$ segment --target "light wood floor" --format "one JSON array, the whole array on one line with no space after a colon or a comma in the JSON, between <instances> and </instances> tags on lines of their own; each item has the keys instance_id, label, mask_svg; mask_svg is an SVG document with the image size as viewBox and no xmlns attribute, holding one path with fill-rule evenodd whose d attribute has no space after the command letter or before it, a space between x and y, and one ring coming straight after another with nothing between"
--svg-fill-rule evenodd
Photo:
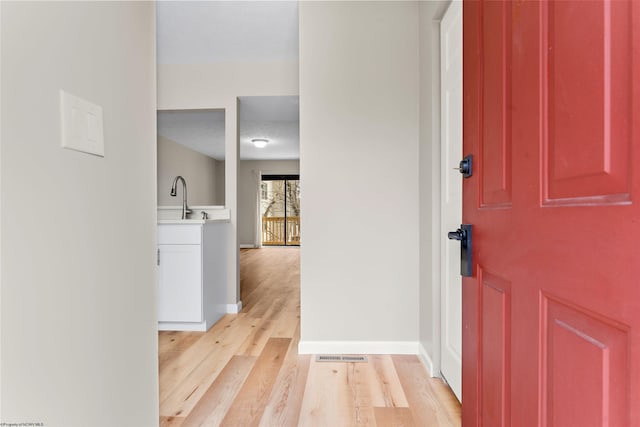
<instances>
[{"instance_id":1,"label":"light wood floor","mask_svg":"<svg viewBox=\"0 0 640 427\"><path fill-rule=\"evenodd\" d=\"M421 427L460 426L460 406L448 387L441 380L429 378L424 367L416 356L380 355L369 356L367 363L316 362L313 356L298 355L300 298L299 293L299 248L266 248L241 251L241 298L244 307L240 314L225 316L207 332L159 332L160 426L312 426L325 427L358 426L414 426Z\"/></svg>"}]
</instances>

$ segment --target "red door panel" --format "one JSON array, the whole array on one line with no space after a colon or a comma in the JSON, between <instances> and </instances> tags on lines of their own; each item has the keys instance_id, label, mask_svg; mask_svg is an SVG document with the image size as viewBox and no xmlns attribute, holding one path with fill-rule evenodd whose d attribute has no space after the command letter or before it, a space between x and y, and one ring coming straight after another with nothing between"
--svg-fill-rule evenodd
<instances>
[{"instance_id":1,"label":"red door panel","mask_svg":"<svg viewBox=\"0 0 640 427\"><path fill-rule=\"evenodd\" d=\"M489 28L490 31L482 31L482 89L491 95L483 98L483 106L481 114L483 136L481 140L481 160L485 166L482 170L481 199L481 207L500 207L509 206L511 202L511 116L510 111L511 89L511 24L510 20L511 2L491 1L482 4L482 28Z\"/></svg>"},{"instance_id":2,"label":"red door panel","mask_svg":"<svg viewBox=\"0 0 640 427\"><path fill-rule=\"evenodd\" d=\"M481 292L482 310L482 362L481 371L483 375L482 388L482 412L485 425L497 426L501 427L508 425L511 395L510 380L510 338L511 334L510 327L511 318L510 285L507 281L485 271L479 271L482 284Z\"/></svg>"},{"instance_id":3,"label":"red door panel","mask_svg":"<svg viewBox=\"0 0 640 427\"><path fill-rule=\"evenodd\" d=\"M629 201L629 167L631 108L631 74L632 58L630 54L631 26L630 2L618 1L590 1L586 2L560 1L541 7L542 66L546 72L542 73L543 96L546 95L546 112L542 115L544 136L545 202L549 204L595 203Z\"/></svg>"},{"instance_id":4,"label":"red door panel","mask_svg":"<svg viewBox=\"0 0 640 427\"><path fill-rule=\"evenodd\" d=\"M627 354L627 326L615 324L610 320L544 296L543 301L542 329L543 335L541 350L543 395L542 405L543 425L550 426L579 426L583 427L610 426L627 426L625 418L628 413L627 390L629 383L627 376L628 365ZM579 393L579 400L574 396ZM581 405L576 407L576 401Z\"/></svg>"},{"instance_id":5,"label":"red door panel","mask_svg":"<svg viewBox=\"0 0 640 427\"><path fill-rule=\"evenodd\" d=\"M474 275L463 279L463 426L564 427L640 427L640 222L640 173L633 166L640 163L640 2L632 0L503 2L470 0L464 2L463 123L464 154L474 156L474 176L464 180L463 222L473 224Z\"/></svg>"}]
</instances>

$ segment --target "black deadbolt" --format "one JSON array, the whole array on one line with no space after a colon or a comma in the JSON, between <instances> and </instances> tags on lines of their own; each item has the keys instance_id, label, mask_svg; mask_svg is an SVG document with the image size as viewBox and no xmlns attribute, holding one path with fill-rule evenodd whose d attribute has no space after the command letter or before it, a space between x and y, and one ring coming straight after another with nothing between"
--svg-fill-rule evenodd
<instances>
[{"instance_id":1,"label":"black deadbolt","mask_svg":"<svg viewBox=\"0 0 640 427\"><path fill-rule=\"evenodd\" d=\"M468 178L472 176L472 155L468 155L461 160L458 168L454 168L457 169L462 174L464 178Z\"/></svg>"}]
</instances>

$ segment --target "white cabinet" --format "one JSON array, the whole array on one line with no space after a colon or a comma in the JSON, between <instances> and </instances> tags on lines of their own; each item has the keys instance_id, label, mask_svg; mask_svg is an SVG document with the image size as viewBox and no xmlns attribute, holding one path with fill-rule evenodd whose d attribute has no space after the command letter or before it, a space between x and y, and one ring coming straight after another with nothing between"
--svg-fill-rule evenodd
<instances>
[{"instance_id":1,"label":"white cabinet","mask_svg":"<svg viewBox=\"0 0 640 427\"><path fill-rule=\"evenodd\" d=\"M204 221L199 224L188 223L180 224L158 224L157 295L159 330L180 330L207 331L226 311L226 240L228 221Z\"/></svg>"},{"instance_id":2,"label":"white cabinet","mask_svg":"<svg viewBox=\"0 0 640 427\"><path fill-rule=\"evenodd\" d=\"M158 321L163 322L202 322L202 270L201 245L187 244L160 244L158 251Z\"/></svg>"}]
</instances>

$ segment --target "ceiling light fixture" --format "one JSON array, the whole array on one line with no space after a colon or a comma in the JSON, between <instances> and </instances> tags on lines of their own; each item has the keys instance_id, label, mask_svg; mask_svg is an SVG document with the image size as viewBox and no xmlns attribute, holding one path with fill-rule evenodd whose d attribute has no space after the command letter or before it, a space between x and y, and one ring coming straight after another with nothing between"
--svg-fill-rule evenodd
<instances>
[{"instance_id":1,"label":"ceiling light fixture","mask_svg":"<svg viewBox=\"0 0 640 427\"><path fill-rule=\"evenodd\" d=\"M256 139L251 139L251 141L254 145L255 147L260 148L264 148L269 142L269 140L268 139L260 138L254 138Z\"/></svg>"}]
</instances>

